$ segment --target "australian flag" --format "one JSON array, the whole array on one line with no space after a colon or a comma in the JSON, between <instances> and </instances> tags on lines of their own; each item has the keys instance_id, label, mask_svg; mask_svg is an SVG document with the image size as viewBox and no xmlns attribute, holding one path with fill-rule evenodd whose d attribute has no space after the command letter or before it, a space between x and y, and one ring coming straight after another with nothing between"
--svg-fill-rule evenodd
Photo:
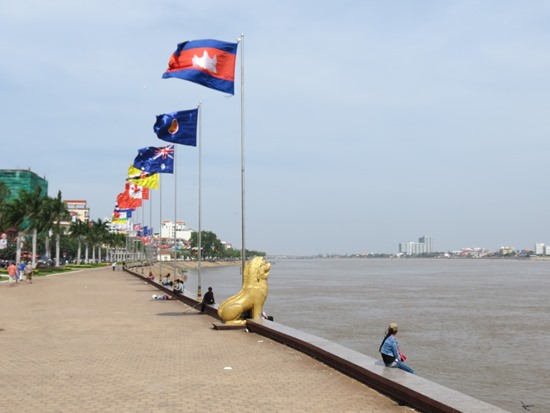
<instances>
[{"instance_id":1,"label":"australian flag","mask_svg":"<svg viewBox=\"0 0 550 413\"><path fill-rule=\"evenodd\" d=\"M146 147L138 150L138 154L133 163L134 167L143 171L151 173L173 173L174 159L174 144L163 147Z\"/></svg>"}]
</instances>

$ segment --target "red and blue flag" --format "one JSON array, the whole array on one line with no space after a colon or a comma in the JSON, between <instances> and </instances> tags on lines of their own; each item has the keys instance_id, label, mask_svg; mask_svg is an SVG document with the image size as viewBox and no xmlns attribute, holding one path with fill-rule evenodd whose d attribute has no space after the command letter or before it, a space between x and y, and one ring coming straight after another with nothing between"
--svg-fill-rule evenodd
<instances>
[{"instance_id":1,"label":"red and blue flag","mask_svg":"<svg viewBox=\"0 0 550 413\"><path fill-rule=\"evenodd\" d=\"M234 94L234 89L235 67L237 48L238 43L232 43L216 40L207 39L201 40L188 41L178 44L176 51L171 56L167 70L162 77L167 78L174 77L186 80L220 91L227 93Z\"/></svg>"},{"instance_id":2,"label":"red and blue flag","mask_svg":"<svg viewBox=\"0 0 550 413\"><path fill-rule=\"evenodd\" d=\"M191 109L193 110L188 110L159 115L157 115L155 124L154 125L154 131L160 140L191 146L196 146L198 109Z\"/></svg>"}]
</instances>

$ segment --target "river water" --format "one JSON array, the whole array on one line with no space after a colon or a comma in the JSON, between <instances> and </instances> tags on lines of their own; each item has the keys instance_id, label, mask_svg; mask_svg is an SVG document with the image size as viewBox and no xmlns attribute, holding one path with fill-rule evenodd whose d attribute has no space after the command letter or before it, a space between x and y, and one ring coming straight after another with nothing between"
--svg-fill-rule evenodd
<instances>
[{"instance_id":1,"label":"river water","mask_svg":"<svg viewBox=\"0 0 550 413\"><path fill-rule=\"evenodd\" d=\"M379 358L378 347L389 322L397 322L400 326L398 338L402 352L407 355L407 362L420 376L512 412L525 412L521 402L532 406L530 412L550 412L550 261L539 260L377 259L299 259L273 261L269 280L269 294L264 308L277 322L335 342L372 357ZM241 290L240 267L201 269L202 289L212 286L218 303ZM196 292L197 274L192 271L186 284L188 290Z\"/></svg>"}]
</instances>

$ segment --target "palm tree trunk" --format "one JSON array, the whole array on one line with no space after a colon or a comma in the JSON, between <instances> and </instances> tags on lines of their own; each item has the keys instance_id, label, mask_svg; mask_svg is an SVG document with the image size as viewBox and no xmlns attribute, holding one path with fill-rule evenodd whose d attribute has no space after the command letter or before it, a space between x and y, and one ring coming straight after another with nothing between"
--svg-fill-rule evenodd
<instances>
[{"instance_id":1,"label":"palm tree trunk","mask_svg":"<svg viewBox=\"0 0 550 413\"><path fill-rule=\"evenodd\" d=\"M35 228L33 229L32 248L32 258L31 262L32 268L36 268L36 260L37 240L37 229Z\"/></svg>"},{"instance_id":2,"label":"palm tree trunk","mask_svg":"<svg viewBox=\"0 0 550 413\"><path fill-rule=\"evenodd\" d=\"M60 266L60 234L56 234L56 253L55 266L58 267Z\"/></svg>"},{"instance_id":3,"label":"palm tree trunk","mask_svg":"<svg viewBox=\"0 0 550 413\"><path fill-rule=\"evenodd\" d=\"M81 241L79 237L78 241L77 260L77 265L80 265L81 257Z\"/></svg>"},{"instance_id":4,"label":"palm tree trunk","mask_svg":"<svg viewBox=\"0 0 550 413\"><path fill-rule=\"evenodd\" d=\"M47 235L45 241L45 256L48 267L49 266L51 257L50 244L50 237L51 236Z\"/></svg>"},{"instance_id":5,"label":"palm tree trunk","mask_svg":"<svg viewBox=\"0 0 550 413\"><path fill-rule=\"evenodd\" d=\"M20 233L18 232L16 240L16 264L18 265L21 261L21 256L22 242Z\"/></svg>"},{"instance_id":6,"label":"palm tree trunk","mask_svg":"<svg viewBox=\"0 0 550 413\"><path fill-rule=\"evenodd\" d=\"M86 243L85 248L85 261L86 265L88 263L89 251L89 247L88 243Z\"/></svg>"}]
</instances>

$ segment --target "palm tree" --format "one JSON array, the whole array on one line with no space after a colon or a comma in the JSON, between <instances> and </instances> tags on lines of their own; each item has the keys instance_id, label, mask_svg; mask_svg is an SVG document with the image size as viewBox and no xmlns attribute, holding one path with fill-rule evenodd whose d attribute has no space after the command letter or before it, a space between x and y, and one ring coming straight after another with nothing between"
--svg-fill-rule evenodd
<instances>
[{"instance_id":1,"label":"palm tree","mask_svg":"<svg viewBox=\"0 0 550 413\"><path fill-rule=\"evenodd\" d=\"M47 195L43 193L42 189L40 187L36 187L33 191L24 191L19 194L19 202L26 213L24 224L26 223L25 232L32 232L32 266L35 267L36 261L36 254L37 234L43 225L41 221L41 211Z\"/></svg>"},{"instance_id":2,"label":"palm tree","mask_svg":"<svg viewBox=\"0 0 550 413\"><path fill-rule=\"evenodd\" d=\"M35 266L36 249L37 233L40 226L40 221L39 217L41 208L45 198L42 190L39 186L32 190L19 192L18 197L5 204L2 208L2 218L5 224L17 228L17 238L16 261L18 264L21 260L21 251L23 242L25 235L32 233L32 265Z\"/></svg>"},{"instance_id":3,"label":"palm tree","mask_svg":"<svg viewBox=\"0 0 550 413\"><path fill-rule=\"evenodd\" d=\"M97 219L97 221L92 221L90 224L89 238L92 245L92 258L95 263L95 251L96 245L98 248L98 260L101 261L101 251L102 245L105 241L108 233L108 229L107 222L103 222L101 219Z\"/></svg>"},{"instance_id":4,"label":"palm tree","mask_svg":"<svg viewBox=\"0 0 550 413\"><path fill-rule=\"evenodd\" d=\"M4 210L3 217L6 227L12 227L17 230L16 251L16 263L19 263L21 258L21 233L26 215L26 211L23 205L18 197L10 202L5 205Z\"/></svg>"},{"instance_id":5,"label":"palm tree","mask_svg":"<svg viewBox=\"0 0 550 413\"><path fill-rule=\"evenodd\" d=\"M121 251L126 245L126 237L124 234L114 233L109 233L107 237L108 242L110 250L110 261L114 261L118 260L118 256L117 251Z\"/></svg>"},{"instance_id":6,"label":"palm tree","mask_svg":"<svg viewBox=\"0 0 550 413\"><path fill-rule=\"evenodd\" d=\"M5 215L6 207L8 203L7 200L9 197L11 193L10 189L7 187L5 183L1 182L0 183L0 230L5 230L8 226L6 222Z\"/></svg>"},{"instance_id":7,"label":"palm tree","mask_svg":"<svg viewBox=\"0 0 550 413\"><path fill-rule=\"evenodd\" d=\"M70 219L70 214L67 209L65 204L62 200L61 191L58 191L57 197L53 198L47 198L44 203L41 209L41 221L43 225L43 229L49 233L52 230L56 237L56 255L55 266L59 266L60 262L60 237L63 230L61 226L61 221ZM49 238L47 238L46 245L47 255L49 259Z\"/></svg>"},{"instance_id":8,"label":"palm tree","mask_svg":"<svg viewBox=\"0 0 550 413\"><path fill-rule=\"evenodd\" d=\"M83 239L85 239L88 233L88 224L78 219L72 222L69 231L71 236L76 238L78 243L77 258L77 264L80 265L81 259L81 244Z\"/></svg>"}]
</instances>

